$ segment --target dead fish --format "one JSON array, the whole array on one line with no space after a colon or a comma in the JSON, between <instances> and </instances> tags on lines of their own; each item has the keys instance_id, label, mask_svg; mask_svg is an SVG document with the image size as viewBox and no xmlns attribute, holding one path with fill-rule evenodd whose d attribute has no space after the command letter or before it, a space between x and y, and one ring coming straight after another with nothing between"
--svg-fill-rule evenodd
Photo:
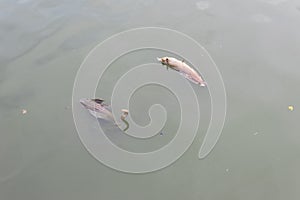
<instances>
[{"instance_id":1,"label":"dead fish","mask_svg":"<svg viewBox=\"0 0 300 200\"><path fill-rule=\"evenodd\" d=\"M168 70L169 67L174 70L177 71L183 76L187 79L196 84L198 84L201 86L206 86L206 83L198 73L191 67L184 62L172 57L164 57L160 58L157 58L158 61L164 65L166 65Z\"/></svg>"},{"instance_id":2,"label":"dead fish","mask_svg":"<svg viewBox=\"0 0 300 200\"><path fill-rule=\"evenodd\" d=\"M102 99L93 99L83 98L85 99L81 99L80 102L90 113L92 115L97 118L109 120L114 120L113 116L108 106L104 104L104 100Z\"/></svg>"},{"instance_id":3,"label":"dead fish","mask_svg":"<svg viewBox=\"0 0 300 200\"><path fill-rule=\"evenodd\" d=\"M104 99L96 98L98 99L94 99L82 98L84 99L80 99L80 103L90 112L90 114L97 118L106 120L111 121L116 123L114 124L118 124L115 120L111 111L110 106L104 103ZM125 119L128 115L129 111L126 109L122 109L121 111L122 113L120 117L121 120L126 124L126 128L123 130L125 131L129 128L129 124Z\"/></svg>"}]
</instances>

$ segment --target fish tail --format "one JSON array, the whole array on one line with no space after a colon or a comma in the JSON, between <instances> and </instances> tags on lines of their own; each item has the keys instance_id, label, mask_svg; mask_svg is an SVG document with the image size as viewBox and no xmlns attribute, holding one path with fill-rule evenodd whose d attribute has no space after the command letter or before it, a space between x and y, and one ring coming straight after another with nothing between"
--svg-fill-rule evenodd
<instances>
[{"instance_id":1,"label":"fish tail","mask_svg":"<svg viewBox=\"0 0 300 200\"><path fill-rule=\"evenodd\" d=\"M208 85L207 84L206 82L202 82L201 81L200 86L204 87Z\"/></svg>"}]
</instances>

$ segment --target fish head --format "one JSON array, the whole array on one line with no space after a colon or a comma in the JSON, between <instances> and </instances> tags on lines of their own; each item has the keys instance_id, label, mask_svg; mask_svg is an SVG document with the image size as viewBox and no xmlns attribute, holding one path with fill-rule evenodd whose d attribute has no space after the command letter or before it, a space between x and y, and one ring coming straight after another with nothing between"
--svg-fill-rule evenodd
<instances>
[{"instance_id":1,"label":"fish head","mask_svg":"<svg viewBox=\"0 0 300 200\"><path fill-rule=\"evenodd\" d=\"M86 98L82 98L81 100L80 98L80 102L85 108L89 109L94 110L97 104L98 103L94 101L94 100Z\"/></svg>"},{"instance_id":2,"label":"fish head","mask_svg":"<svg viewBox=\"0 0 300 200\"><path fill-rule=\"evenodd\" d=\"M169 63L169 58L167 57L163 57L161 58L157 58L157 59L160 63L164 65L168 65Z\"/></svg>"},{"instance_id":3,"label":"fish head","mask_svg":"<svg viewBox=\"0 0 300 200\"><path fill-rule=\"evenodd\" d=\"M87 98L82 98L81 100L80 98L80 102L79 100L80 104L81 104L85 107L86 107L88 103L87 104L88 100Z\"/></svg>"}]
</instances>

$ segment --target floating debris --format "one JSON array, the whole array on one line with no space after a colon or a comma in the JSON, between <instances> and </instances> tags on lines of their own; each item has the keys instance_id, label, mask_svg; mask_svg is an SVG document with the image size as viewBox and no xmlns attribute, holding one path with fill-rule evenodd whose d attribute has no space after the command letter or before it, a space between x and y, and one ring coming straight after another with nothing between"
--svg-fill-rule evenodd
<instances>
[{"instance_id":1,"label":"floating debris","mask_svg":"<svg viewBox=\"0 0 300 200\"><path fill-rule=\"evenodd\" d=\"M27 110L26 109L22 109L21 112L22 114L26 114L27 112Z\"/></svg>"},{"instance_id":2,"label":"floating debris","mask_svg":"<svg viewBox=\"0 0 300 200\"><path fill-rule=\"evenodd\" d=\"M295 108L291 105L287 107L289 108L288 109L291 111L295 110L293 109Z\"/></svg>"}]
</instances>

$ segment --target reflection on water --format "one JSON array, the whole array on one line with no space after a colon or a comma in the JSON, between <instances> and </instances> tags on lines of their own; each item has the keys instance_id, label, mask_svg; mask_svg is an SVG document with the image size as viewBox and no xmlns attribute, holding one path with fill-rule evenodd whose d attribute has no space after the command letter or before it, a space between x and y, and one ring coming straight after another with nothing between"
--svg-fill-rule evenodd
<instances>
[{"instance_id":1,"label":"reflection on water","mask_svg":"<svg viewBox=\"0 0 300 200\"><path fill-rule=\"evenodd\" d=\"M300 3L292 0L220 1L216 0L170 1L137 1L53 0L20 0L16 1L2 0L0 4L0 126L0 194L3 199L142 199L295 199L300 196L299 188L300 184L298 170L300 166L299 153L299 97L300 29ZM201 43L210 53L221 71L227 91L228 103L227 119L222 137L213 152L203 160L198 160L197 155L209 118L209 95L205 92L199 90L198 97L202 100L203 120L196 140L184 156L171 166L158 172L136 176L117 172L104 166L91 157L80 142L74 127L70 105L73 84L76 73L85 56L95 45L117 32L140 26L159 26L171 28L187 33ZM163 135L153 138L150 143L136 144L117 131L107 131L111 139L123 148L143 150L155 148L170 140L173 126L169 126ZM165 98L144 100L146 94L161 94L161 88L148 86L135 94L133 108L145 111L154 102L172 99L171 95L164 91ZM135 56L130 56L113 63L106 81L118 79L118 62L128 67L135 62ZM168 109L175 114L170 120L170 124L176 124L177 117L176 101L172 101ZM105 87L100 84L97 91L102 96L109 99L110 86ZM147 116L134 111L137 123L147 123ZM152 58L152 53L146 51L136 55L145 60ZM97 121L87 117L87 123L91 123L91 129L97 127ZM293 113L287 108L293 104ZM22 109L26 109L27 113L23 116Z\"/></svg>"}]
</instances>

